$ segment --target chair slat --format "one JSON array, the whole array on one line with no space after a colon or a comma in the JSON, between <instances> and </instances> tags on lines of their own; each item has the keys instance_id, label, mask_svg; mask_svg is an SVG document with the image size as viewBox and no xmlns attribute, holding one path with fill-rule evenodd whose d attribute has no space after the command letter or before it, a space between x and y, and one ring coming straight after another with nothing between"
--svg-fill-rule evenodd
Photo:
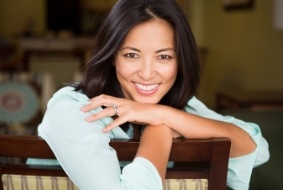
<instances>
[{"instance_id":1,"label":"chair slat","mask_svg":"<svg viewBox=\"0 0 283 190\"><path fill-rule=\"evenodd\" d=\"M55 158L54 154L53 153L49 147L46 142L39 137L35 136L26 136L6 135L0 135L0 156L12 157L27 158Z\"/></svg>"}]
</instances>

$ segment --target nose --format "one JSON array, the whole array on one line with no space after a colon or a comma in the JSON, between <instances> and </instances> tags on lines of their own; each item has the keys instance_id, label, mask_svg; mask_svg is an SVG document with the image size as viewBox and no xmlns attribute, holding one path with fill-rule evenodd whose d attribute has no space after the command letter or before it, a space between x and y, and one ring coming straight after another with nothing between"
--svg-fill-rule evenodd
<instances>
[{"instance_id":1,"label":"nose","mask_svg":"<svg viewBox=\"0 0 283 190\"><path fill-rule=\"evenodd\" d=\"M153 78L155 76L156 72L154 64L154 61L150 60L144 60L142 64L141 63L141 67L139 71L139 73L138 71L140 77L145 80L149 80Z\"/></svg>"}]
</instances>

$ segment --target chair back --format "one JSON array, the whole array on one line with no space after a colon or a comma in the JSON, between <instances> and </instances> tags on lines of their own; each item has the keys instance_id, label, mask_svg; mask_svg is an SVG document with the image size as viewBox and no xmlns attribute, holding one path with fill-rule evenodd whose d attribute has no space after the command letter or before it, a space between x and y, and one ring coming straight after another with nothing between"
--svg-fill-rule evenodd
<instances>
[{"instance_id":1,"label":"chair back","mask_svg":"<svg viewBox=\"0 0 283 190\"><path fill-rule=\"evenodd\" d=\"M170 156L168 161L173 161L173 166L167 169L166 179L177 179L175 180L190 179L194 180L203 179L207 180L208 187L203 188L210 190L226 190L227 171L230 147L231 141L226 138L213 138L211 139L174 139ZM6 174L34 176L54 176L68 177L60 166L26 165L26 158L32 158L55 159L55 157L48 145L44 140L37 136L0 135L0 160L2 159L0 166L0 173L1 177L0 184L0 190L3 190L3 181L2 177ZM112 147L116 150L119 160L128 161L132 161L137 151L139 144L139 140L111 140L110 145Z\"/></svg>"}]
</instances>

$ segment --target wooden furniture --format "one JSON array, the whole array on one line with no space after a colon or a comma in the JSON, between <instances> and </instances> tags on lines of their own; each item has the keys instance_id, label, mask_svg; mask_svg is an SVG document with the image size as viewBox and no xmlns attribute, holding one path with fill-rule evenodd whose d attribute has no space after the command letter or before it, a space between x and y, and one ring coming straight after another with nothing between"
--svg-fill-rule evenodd
<instances>
[{"instance_id":1,"label":"wooden furniture","mask_svg":"<svg viewBox=\"0 0 283 190\"><path fill-rule=\"evenodd\" d=\"M166 178L173 179L207 179L208 183L208 190L222 190L226 189L227 169L230 146L230 140L226 138L216 138L214 139L198 139L194 140L182 139L174 139L172 149L169 160L175 162L174 167L168 168ZM8 160L1 163L0 170L1 178L3 174L14 174L47 176L67 176L59 166L43 166L29 165L25 164L25 158L44 158L55 159L54 155L45 141L36 136L23 136L1 135L0 138L0 157L19 158L24 159L23 162L10 163ZM139 140L111 140L110 144L117 152L119 160L127 160L132 161L139 145ZM2 179L0 185L0 190L3 189Z\"/></svg>"},{"instance_id":2,"label":"wooden furniture","mask_svg":"<svg viewBox=\"0 0 283 190\"><path fill-rule=\"evenodd\" d=\"M0 71L12 72L15 71L20 70L20 65L21 61L22 61L20 57L16 55L16 49L15 45L9 43L1 44L1 38L0 41Z\"/></svg>"},{"instance_id":3,"label":"wooden furniture","mask_svg":"<svg viewBox=\"0 0 283 190\"><path fill-rule=\"evenodd\" d=\"M80 63L81 69L85 63L86 55L90 52L93 45L93 39L85 37L76 38L70 37L66 38L56 38L52 37L50 38L25 38L21 39L19 43L20 49L23 55L23 70L28 71L30 70L31 57L35 56L43 58L54 57L71 57L78 58Z\"/></svg>"},{"instance_id":4,"label":"wooden furniture","mask_svg":"<svg viewBox=\"0 0 283 190\"><path fill-rule=\"evenodd\" d=\"M226 91L221 90L223 91L218 91L216 95L216 107L217 111L221 111L227 109L249 109L253 110L266 109L283 109L283 91L281 92L271 92L261 91L229 90L224 90Z\"/></svg>"}]
</instances>

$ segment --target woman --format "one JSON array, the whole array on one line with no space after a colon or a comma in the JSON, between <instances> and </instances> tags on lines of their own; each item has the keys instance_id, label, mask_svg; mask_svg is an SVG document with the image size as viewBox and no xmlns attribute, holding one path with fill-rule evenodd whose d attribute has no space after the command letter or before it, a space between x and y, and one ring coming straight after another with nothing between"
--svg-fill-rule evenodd
<instances>
[{"instance_id":1,"label":"woman","mask_svg":"<svg viewBox=\"0 0 283 190\"><path fill-rule=\"evenodd\" d=\"M232 117L225 117L210 110L205 106L194 96L199 79L198 74L199 68L197 48L190 28L184 15L174 0L120 0L113 8L102 25L97 35L94 50L94 54L85 69L82 82L72 87L66 87L58 91L50 101L44 118L39 128L39 135L45 139L54 152L59 162L69 176L80 189L162 189L162 180L165 176L166 164L171 147L172 137L199 138L226 137L231 139L231 146L227 184L234 189L248 189L252 168L266 162L269 158L268 144L262 136L259 128L256 124L244 122ZM125 167L120 176L119 165L115 152L108 145L110 138L131 138L142 130L141 143L138 152L134 161Z\"/></svg>"}]
</instances>

